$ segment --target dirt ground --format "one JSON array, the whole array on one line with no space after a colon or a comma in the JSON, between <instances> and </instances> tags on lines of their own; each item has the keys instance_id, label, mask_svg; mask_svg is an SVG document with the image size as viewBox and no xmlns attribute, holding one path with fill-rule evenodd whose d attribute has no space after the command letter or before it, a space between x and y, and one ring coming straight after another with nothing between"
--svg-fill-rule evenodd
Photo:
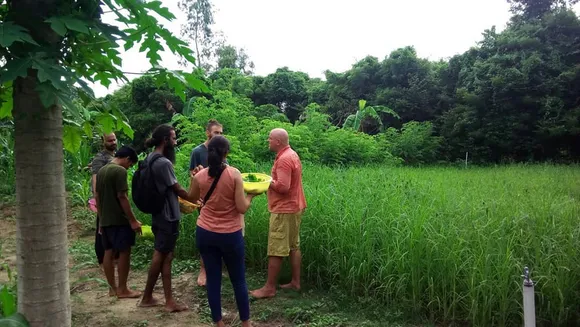
<instances>
[{"instance_id":1,"label":"dirt ground","mask_svg":"<svg viewBox=\"0 0 580 327\"><path fill-rule=\"evenodd\" d=\"M193 267L185 272L173 276L173 289L175 297L189 306L189 310L181 313L166 313L162 307L148 308L137 308L138 299L117 299L108 296L108 288L105 277L101 272L96 262L93 249L94 235L92 214L82 208L69 209L67 215L69 243L69 276L72 310L72 326L87 327L136 327L213 326L207 301L205 288L196 286L197 268ZM338 294L318 291L303 285L303 290L299 292L280 290L275 298L264 300L250 300L251 311L253 326L285 327L290 326L309 326L313 327L334 326L417 326L404 323L379 321L376 317L377 310L367 303L359 304L339 292ZM14 274L16 270L16 212L13 204L0 204L0 267L7 264ZM230 282L226 276L222 281L222 315L227 326L241 326ZM146 281L146 269L132 269L128 278L130 288L142 291ZM250 289L260 287L265 279L264 273L247 271L246 278ZM161 280L156 285L154 295L163 302L163 292ZM0 268L0 284L9 282L8 273L4 268ZM372 313L363 317L365 311ZM384 307L379 315L384 316ZM85 216L84 220L78 216Z\"/></svg>"},{"instance_id":2,"label":"dirt ground","mask_svg":"<svg viewBox=\"0 0 580 327\"><path fill-rule=\"evenodd\" d=\"M127 299L119 300L108 296L108 289L105 283L105 279L97 265L78 270L73 256L69 255L69 262L73 326L133 326L137 327L154 326L172 327L177 326L212 326L212 324L202 323L197 312L201 302L192 291L196 287L193 273L187 273L174 277L173 286L176 297L187 304L190 309L186 312L174 314L170 314L163 311L163 307L149 308L145 309L136 307L138 299ZM0 229L1 251L0 265L4 263L8 264L12 272L16 272L16 230L15 211L13 207L8 206L0 209ZM130 287L141 291L146 282L146 271L131 271L129 278ZM89 237L79 238L78 235L82 230L74 220L68 218L69 242L81 240L89 243L93 240ZM224 321L230 324L236 320L237 313L224 311ZM155 291L156 298L163 299L162 281L158 281ZM0 283L8 283L8 272L4 269L0 269Z\"/></svg>"}]
</instances>

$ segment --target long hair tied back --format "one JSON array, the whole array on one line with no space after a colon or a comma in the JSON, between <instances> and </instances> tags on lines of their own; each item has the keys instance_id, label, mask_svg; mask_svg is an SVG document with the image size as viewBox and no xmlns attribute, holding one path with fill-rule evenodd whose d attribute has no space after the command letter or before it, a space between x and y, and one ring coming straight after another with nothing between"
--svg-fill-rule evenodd
<instances>
[{"instance_id":1,"label":"long hair tied back","mask_svg":"<svg viewBox=\"0 0 580 327\"><path fill-rule=\"evenodd\" d=\"M229 152L230 146L229 141L225 137L217 135L211 138L210 142L208 144L208 166L209 170L208 172L210 177L216 177L223 169L223 163L225 155Z\"/></svg>"}]
</instances>

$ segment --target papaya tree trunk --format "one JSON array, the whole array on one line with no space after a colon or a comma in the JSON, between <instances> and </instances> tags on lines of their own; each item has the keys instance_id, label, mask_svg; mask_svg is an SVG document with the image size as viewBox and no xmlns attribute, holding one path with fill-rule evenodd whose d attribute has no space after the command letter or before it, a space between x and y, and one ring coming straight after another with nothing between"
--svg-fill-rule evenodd
<instances>
[{"instance_id":1,"label":"papaya tree trunk","mask_svg":"<svg viewBox=\"0 0 580 327\"><path fill-rule=\"evenodd\" d=\"M36 81L35 71L30 70L27 78L18 78L15 82L13 92L13 112L15 131L15 143L14 147L16 176L17 228L18 311L26 317L33 327L48 326L71 327L71 314L68 269L66 198L63 167L62 114L60 106L52 106L49 110L44 107L36 90Z\"/></svg>"}]
</instances>

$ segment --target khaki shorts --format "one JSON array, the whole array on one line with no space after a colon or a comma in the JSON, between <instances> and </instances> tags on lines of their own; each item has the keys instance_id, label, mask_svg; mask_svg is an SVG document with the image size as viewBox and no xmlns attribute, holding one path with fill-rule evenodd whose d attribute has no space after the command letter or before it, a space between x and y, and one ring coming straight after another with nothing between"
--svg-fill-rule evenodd
<instances>
[{"instance_id":1,"label":"khaki shorts","mask_svg":"<svg viewBox=\"0 0 580 327\"><path fill-rule=\"evenodd\" d=\"M299 234L301 221L302 212L298 213L286 214L280 214L272 213L270 216L268 242L268 256L286 257L289 256L290 251L299 249L300 238Z\"/></svg>"}]
</instances>

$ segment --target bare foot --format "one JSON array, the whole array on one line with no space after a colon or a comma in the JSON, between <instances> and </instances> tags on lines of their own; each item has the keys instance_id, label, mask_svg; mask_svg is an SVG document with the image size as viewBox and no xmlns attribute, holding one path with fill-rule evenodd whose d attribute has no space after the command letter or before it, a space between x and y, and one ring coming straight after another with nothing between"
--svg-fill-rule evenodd
<instances>
[{"instance_id":1,"label":"bare foot","mask_svg":"<svg viewBox=\"0 0 580 327\"><path fill-rule=\"evenodd\" d=\"M188 306L182 303L176 302L172 302L174 303L166 303L165 307L165 311L172 313L176 312L180 312L185 311L189 309Z\"/></svg>"},{"instance_id":2,"label":"bare foot","mask_svg":"<svg viewBox=\"0 0 580 327\"><path fill-rule=\"evenodd\" d=\"M298 291L300 291L300 284L299 284L292 282L291 283L280 285L280 288L283 289L292 289Z\"/></svg>"},{"instance_id":3,"label":"bare foot","mask_svg":"<svg viewBox=\"0 0 580 327\"><path fill-rule=\"evenodd\" d=\"M202 268L198 276L197 282L198 286L203 287L207 286L206 285L206 279L207 281L206 273L205 269Z\"/></svg>"},{"instance_id":4,"label":"bare foot","mask_svg":"<svg viewBox=\"0 0 580 327\"><path fill-rule=\"evenodd\" d=\"M119 291L117 292L117 296L119 299L128 298L139 298L142 294L142 292L130 290L128 289L124 291Z\"/></svg>"},{"instance_id":5,"label":"bare foot","mask_svg":"<svg viewBox=\"0 0 580 327\"><path fill-rule=\"evenodd\" d=\"M276 295L276 291L277 290L264 287L263 288L249 292L251 296L252 296L259 299L262 298L270 298L275 296Z\"/></svg>"},{"instance_id":6,"label":"bare foot","mask_svg":"<svg viewBox=\"0 0 580 327\"><path fill-rule=\"evenodd\" d=\"M109 295L110 297L114 297L117 296L117 291L115 289L111 288L109 290Z\"/></svg>"},{"instance_id":7,"label":"bare foot","mask_svg":"<svg viewBox=\"0 0 580 327\"><path fill-rule=\"evenodd\" d=\"M147 307L152 307L159 306L160 304L158 300L154 298L149 299L151 300L146 300L142 299L138 305L140 307L146 308Z\"/></svg>"}]
</instances>

